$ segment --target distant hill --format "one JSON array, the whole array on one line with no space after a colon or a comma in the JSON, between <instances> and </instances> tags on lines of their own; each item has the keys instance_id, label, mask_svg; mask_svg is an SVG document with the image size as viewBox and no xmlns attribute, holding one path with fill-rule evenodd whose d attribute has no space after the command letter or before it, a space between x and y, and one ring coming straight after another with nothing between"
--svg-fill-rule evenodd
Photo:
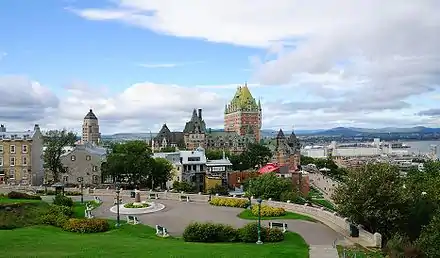
<instances>
[{"instance_id":1,"label":"distant hill","mask_svg":"<svg viewBox=\"0 0 440 258\"><path fill-rule=\"evenodd\" d=\"M366 128L344 127L338 127L330 129L301 130L295 130L295 135L310 136L340 136L351 137L371 135L388 134L409 134L413 133L424 134L440 133L440 128L431 128L420 126L415 127L405 128L392 127L380 128L376 129ZM105 139L122 139L126 140L139 139L150 139L151 136L155 137L158 133L118 133L111 135L103 135L102 138ZM261 131L262 137L275 137L278 133L279 130L263 129ZM291 134L291 130L282 131L287 135ZM211 129L211 131L225 131L222 129Z\"/></svg>"}]
</instances>

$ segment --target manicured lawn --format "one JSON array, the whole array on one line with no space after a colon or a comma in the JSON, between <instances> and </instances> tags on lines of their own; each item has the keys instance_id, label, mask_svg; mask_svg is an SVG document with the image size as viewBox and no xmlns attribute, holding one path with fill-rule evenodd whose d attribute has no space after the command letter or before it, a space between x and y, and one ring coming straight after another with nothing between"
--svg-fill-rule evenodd
<instances>
[{"instance_id":1,"label":"manicured lawn","mask_svg":"<svg viewBox=\"0 0 440 258\"><path fill-rule=\"evenodd\" d=\"M359 246L347 247L343 247L338 245L337 248L339 256L339 257L350 258L384 258L384 257L380 251L370 251L363 248Z\"/></svg>"},{"instance_id":2,"label":"manicured lawn","mask_svg":"<svg viewBox=\"0 0 440 258\"><path fill-rule=\"evenodd\" d=\"M37 203L41 202L41 200L37 200L21 199L12 199L1 197L0 198L0 204L4 203L8 204L15 203Z\"/></svg>"},{"instance_id":3,"label":"manicured lawn","mask_svg":"<svg viewBox=\"0 0 440 258\"><path fill-rule=\"evenodd\" d=\"M87 234L79 234L66 232L52 226L36 226L12 230L0 230L0 250L9 250L5 252L0 252L0 257L29 257L30 253L34 257L129 257L152 257L156 258L183 257L193 258L204 257L220 257L224 258L235 257L244 258L271 257L308 258L308 246L300 236L289 231L285 235L285 241L278 243L266 243L262 245L238 243L187 243L180 239L172 238L163 239L155 236L155 229L142 225L131 225L123 224L120 229L116 229L105 233Z\"/></svg>"},{"instance_id":4,"label":"manicured lawn","mask_svg":"<svg viewBox=\"0 0 440 258\"><path fill-rule=\"evenodd\" d=\"M287 213L283 216L275 217L261 217L261 220L268 220L285 219L304 220L311 221L315 222L316 220L308 216L291 212L285 212ZM239 218L250 220L258 220L258 216L254 216L251 211L252 210L246 209L239 214L238 215Z\"/></svg>"},{"instance_id":5,"label":"manicured lawn","mask_svg":"<svg viewBox=\"0 0 440 258\"><path fill-rule=\"evenodd\" d=\"M50 205L46 203L41 201L30 200L33 202L17 202L7 201L0 203L0 206L9 206L11 210L9 210L0 207L0 229L7 229L25 227L27 226L39 224L41 215L47 212Z\"/></svg>"},{"instance_id":6,"label":"manicured lawn","mask_svg":"<svg viewBox=\"0 0 440 258\"><path fill-rule=\"evenodd\" d=\"M95 208L101 205L101 204L94 201L84 201L84 202L82 205L81 202L75 202L73 208L73 217L76 218L83 218L85 214L85 206L88 202L89 203L91 204L93 208Z\"/></svg>"}]
</instances>

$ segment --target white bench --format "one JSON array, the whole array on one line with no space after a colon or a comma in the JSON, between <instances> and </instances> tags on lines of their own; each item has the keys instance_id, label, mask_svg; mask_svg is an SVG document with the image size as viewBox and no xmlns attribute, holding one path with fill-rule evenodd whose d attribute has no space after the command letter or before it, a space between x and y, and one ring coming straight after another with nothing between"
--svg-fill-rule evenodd
<instances>
[{"instance_id":1,"label":"white bench","mask_svg":"<svg viewBox=\"0 0 440 258\"><path fill-rule=\"evenodd\" d=\"M102 203L102 199L101 201L100 197L96 196L94 196L94 201L99 204Z\"/></svg>"},{"instance_id":2,"label":"white bench","mask_svg":"<svg viewBox=\"0 0 440 258\"><path fill-rule=\"evenodd\" d=\"M140 224L140 222L136 216L128 215L127 218L127 223L130 224L137 225L135 224Z\"/></svg>"},{"instance_id":3,"label":"white bench","mask_svg":"<svg viewBox=\"0 0 440 258\"><path fill-rule=\"evenodd\" d=\"M286 232L288 227L287 224L288 223L276 222L269 222L269 228L281 228L283 233L285 233Z\"/></svg>"},{"instance_id":4,"label":"white bench","mask_svg":"<svg viewBox=\"0 0 440 258\"><path fill-rule=\"evenodd\" d=\"M190 202L189 196L185 195L180 195L180 201L183 201Z\"/></svg>"},{"instance_id":5,"label":"white bench","mask_svg":"<svg viewBox=\"0 0 440 258\"><path fill-rule=\"evenodd\" d=\"M158 225L156 225L156 235L163 237L167 237L169 236L168 233L167 229L165 227Z\"/></svg>"},{"instance_id":6,"label":"white bench","mask_svg":"<svg viewBox=\"0 0 440 258\"><path fill-rule=\"evenodd\" d=\"M118 203L117 198L114 198L114 202L113 205L118 205ZM119 199L119 204L123 203L122 202L122 198Z\"/></svg>"},{"instance_id":7,"label":"white bench","mask_svg":"<svg viewBox=\"0 0 440 258\"><path fill-rule=\"evenodd\" d=\"M158 193L149 193L148 198L151 199L159 199L159 197Z\"/></svg>"}]
</instances>

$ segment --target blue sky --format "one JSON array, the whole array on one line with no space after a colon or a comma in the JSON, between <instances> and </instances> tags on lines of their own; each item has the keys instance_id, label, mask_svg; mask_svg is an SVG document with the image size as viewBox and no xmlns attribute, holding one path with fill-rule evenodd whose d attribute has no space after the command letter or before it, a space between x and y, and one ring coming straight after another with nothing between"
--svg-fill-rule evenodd
<instances>
[{"instance_id":1,"label":"blue sky","mask_svg":"<svg viewBox=\"0 0 440 258\"><path fill-rule=\"evenodd\" d=\"M438 48L440 29L436 12L439 6L431 1L421 1L418 5L392 0L386 3L375 0L368 3L355 3L337 0L331 5L324 1L280 1L275 3L267 1L232 0L203 2L194 0L120 0L104 1L67 0L25 1L3 0L0 4L0 96L11 96L19 90L21 98L0 99L7 111L0 119L14 128L26 127L37 122L48 128L67 127L77 131L88 108L93 108L101 120L104 132L157 130L165 121L171 129L180 130L194 108L203 108L207 122L214 127L222 127L222 108L233 95L238 84L248 82L254 97L263 99L263 128L286 128L313 129L340 126L374 127L423 125L437 126L436 105L439 98L438 83L440 52ZM412 41L415 37L426 39L416 44ZM32 111L30 116L23 113L24 107ZM429 109L431 116L420 115ZM380 6L382 13L375 12ZM389 26L384 28L384 20Z\"/></svg>"}]
</instances>

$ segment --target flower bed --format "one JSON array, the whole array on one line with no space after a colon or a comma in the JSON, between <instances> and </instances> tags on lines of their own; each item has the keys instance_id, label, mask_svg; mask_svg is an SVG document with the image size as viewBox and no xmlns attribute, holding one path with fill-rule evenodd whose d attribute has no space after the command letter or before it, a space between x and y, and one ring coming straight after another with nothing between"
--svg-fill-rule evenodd
<instances>
[{"instance_id":1,"label":"flower bed","mask_svg":"<svg viewBox=\"0 0 440 258\"><path fill-rule=\"evenodd\" d=\"M266 205L261 205L261 216L264 217L277 217L284 216L286 213L285 209L281 208L273 207ZM259 211L258 209L258 205L253 205L252 208L252 213L254 216L258 216Z\"/></svg>"},{"instance_id":2,"label":"flower bed","mask_svg":"<svg viewBox=\"0 0 440 258\"><path fill-rule=\"evenodd\" d=\"M124 205L124 208L146 208L150 206L150 205L146 203L138 204L132 203L128 203Z\"/></svg>"},{"instance_id":3,"label":"flower bed","mask_svg":"<svg viewBox=\"0 0 440 258\"><path fill-rule=\"evenodd\" d=\"M238 208L245 208L249 205L249 201L246 199L231 198L227 198L215 197L209 202L211 205L218 206L237 207Z\"/></svg>"}]
</instances>

